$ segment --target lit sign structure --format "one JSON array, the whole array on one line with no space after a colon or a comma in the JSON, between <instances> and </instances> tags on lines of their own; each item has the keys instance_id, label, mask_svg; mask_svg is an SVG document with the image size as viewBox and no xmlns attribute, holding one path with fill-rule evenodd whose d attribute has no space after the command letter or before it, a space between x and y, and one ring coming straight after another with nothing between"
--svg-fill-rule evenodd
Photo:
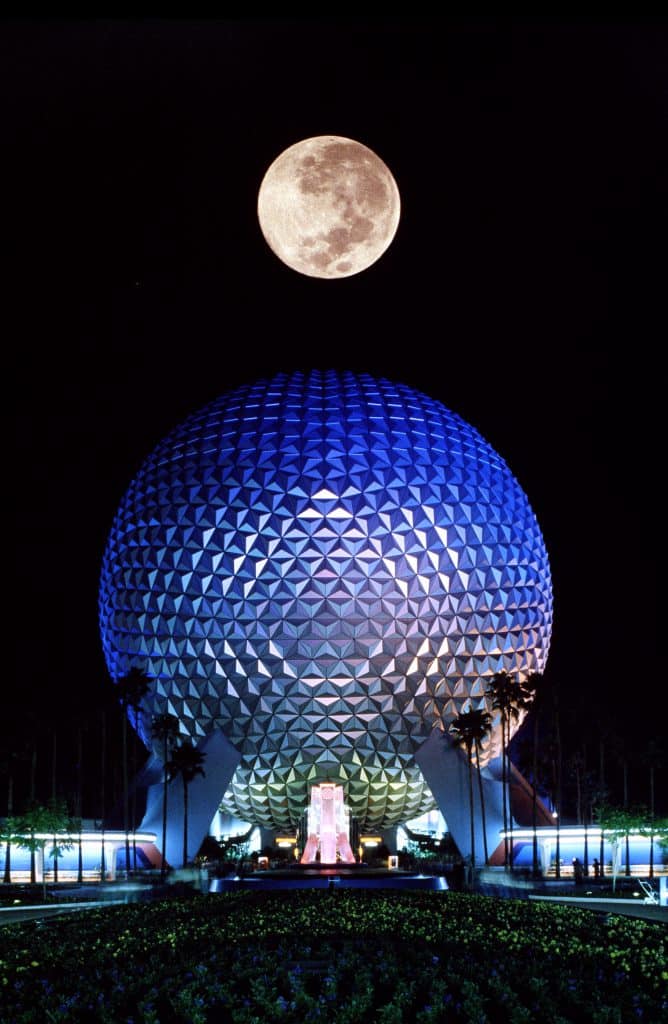
<instances>
[{"instance_id":1,"label":"lit sign structure","mask_svg":"<svg viewBox=\"0 0 668 1024\"><path fill-rule=\"evenodd\" d=\"M313 863L319 859L321 864L333 864L339 861L346 863L355 863L355 858L349 843L349 818L348 809L345 805L343 786L331 783L323 783L312 787L310 804L308 809L307 842L301 858L301 864Z\"/></svg>"}]
</instances>

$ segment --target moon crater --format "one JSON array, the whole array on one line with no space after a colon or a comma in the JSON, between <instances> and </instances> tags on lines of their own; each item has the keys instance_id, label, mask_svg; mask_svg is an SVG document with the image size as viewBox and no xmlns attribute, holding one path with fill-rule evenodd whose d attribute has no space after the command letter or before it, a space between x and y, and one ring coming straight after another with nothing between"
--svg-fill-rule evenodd
<instances>
[{"instance_id":1,"label":"moon crater","mask_svg":"<svg viewBox=\"0 0 668 1024\"><path fill-rule=\"evenodd\" d=\"M270 248L284 263L302 274L322 278L337 278L351 276L367 268L383 254L393 239L399 222L400 204L398 188L388 168L374 152L356 141L334 136L321 136L304 140L288 148L270 166L261 184L258 199L258 216L262 232Z\"/></svg>"}]
</instances>

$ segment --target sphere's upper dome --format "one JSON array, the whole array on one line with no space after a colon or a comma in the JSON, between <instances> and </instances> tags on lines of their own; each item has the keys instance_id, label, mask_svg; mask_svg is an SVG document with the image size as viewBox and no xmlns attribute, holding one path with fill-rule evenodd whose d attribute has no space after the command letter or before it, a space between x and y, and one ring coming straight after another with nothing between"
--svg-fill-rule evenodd
<instances>
[{"instance_id":1,"label":"sphere's upper dome","mask_svg":"<svg viewBox=\"0 0 668 1024\"><path fill-rule=\"evenodd\" d=\"M313 372L279 376L230 391L187 420L158 445L131 484L114 521L103 562L100 598L101 635L109 672L116 679L136 664L156 679L139 726L148 741L151 715L169 711L195 740L219 728L243 755L224 801L238 817L281 829L295 825L307 804L309 783L327 778L343 781L351 811L364 827L383 827L409 819L434 805L413 754L436 723L448 725L462 708L484 707L486 682L499 669L522 674L543 670L548 651L552 616L551 580L543 540L528 500L505 464L476 430L436 401L404 385L353 373Z\"/></svg>"}]
</instances>

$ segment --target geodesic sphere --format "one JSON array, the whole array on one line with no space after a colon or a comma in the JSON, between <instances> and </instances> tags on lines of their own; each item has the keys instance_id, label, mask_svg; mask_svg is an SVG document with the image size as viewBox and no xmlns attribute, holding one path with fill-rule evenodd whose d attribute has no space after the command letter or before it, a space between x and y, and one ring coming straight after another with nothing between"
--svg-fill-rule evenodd
<instances>
[{"instance_id":1,"label":"geodesic sphere","mask_svg":"<svg viewBox=\"0 0 668 1024\"><path fill-rule=\"evenodd\" d=\"M238 817L277 829L295 826L307 805L309 785L327 779L343 782L349 807L363 828L380 828L411 819L435 805L413 755L436 724L446 728L462 709L490 706L483 693L492 674L502 669L521 674L543 670L549 646L552 612L551 580L543 540L528 501L508 467L476 430L440 403L404 385L353 373L314 372L282 375L232 390L189 418L159 445L134 479L115 518L103 561L100 597L100 631L110 675L118 679L135 664L155 679L138 728L148 743L151 715L170 712L195 741L220 728L242 756L223 805ZM487 754L498 751L498 734L487 747Z\"/></svg>"}]
</instances>

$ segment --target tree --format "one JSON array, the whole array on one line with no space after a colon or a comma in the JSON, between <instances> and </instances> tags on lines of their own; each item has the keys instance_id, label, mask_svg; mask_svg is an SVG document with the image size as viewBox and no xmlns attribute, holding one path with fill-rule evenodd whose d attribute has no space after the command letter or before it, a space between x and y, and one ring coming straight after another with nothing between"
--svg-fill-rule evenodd
<instances>
[{"instance_id":1,"label":"tree","mask_svg":"<svg viewBox=\"0 0 668 1024\"><path fill-rule=\"evenodd\" d=\"M44 852L48 842L52 841L52 848L48 856L54 857L54 866L64 850L70 848L73 844L69 834L71 822L65 802L61 800L51 800L47 806L35 803L19 818L16 841L18 846L30 850L33 855L41 851L43 859L42 875L43 894L46 898L46 866L44 862Z\"/></svg>"},{"instance_id":2,"label":"tree","mask_svg":"<svg viewBox=\"0 0 668 1024\"><path fill-rule=\"evenodd\" d=\"M552 682L549 692L548 704L551 715L551 735L547 745L549 752L552 774L552 794L556 820L555 876L558 880L561 876L561 829L562 807L562 750L559 687Z\"/></svg>"},{"instance_id":3,"label":"tree","mask_svg":"<svg viewBox=\"0 0 668 1024\"><path fill-rule=\"evenodd\" d=\"M148 692L151 684L150 678L137 666L133 666L125 676L119 678L116 682L123 712L122 723L122 758L123 780L123 816L125 836L126 868L126 877L130 866L129 811L128 750L128 720L130 710L134 711L136 725L136 717L141 707L141 702ZM133 820L133 831L137 825Z\"/></svg>"},{"instance_id":4,"label":"tree","mask_svg":"<svg viewBox=\"0 0 668 1024\"><path fill-rule=\"evenodd\" d=\"M0 833L0 841L5 842L5 857L3 881L7 883L11 883L11 845L15 832L15 825L17 820L14 816L14 781L17 762L25 758L26 754L19 738L18 744L13 735L3 734L1 739L0 756L0 774L6 776L7 782L7 808L6 819Z\"/></svg>"},{"instance_id":5,"label":"tree","mask_svg":"<svg viewBox=\"0 0 668 1024\"><path fill-rule=\"evenodd\" d=\"M668 855L668 818L655 818L652 824L652 834L656 839L660 848L664 851L664 855Z\"/></svg>"},{"instance_id":6,"label":"tree","mask_svg":"<svg viewBox=\"0 0 668 1024\"><path fill-rule=\"evenodd\" d=\"M655 835L654 831L655 813L655 771L662 766L664 760L665 752L661 744L654 740L649 740L645 746L642 760L648 769L649 777L649 812L648 816L650 828L650 846L649 877L654 878L654 849Z\"/></svg>"},{"instance_id":7,"label":"tree","mask_svg":"<svg viewBox=\"0 0 668 1024\"><path fill-rule=\"evenodd\" d=\"M183 785L184 816L183 829L183 868L188 862L188 787L197 775L204 775L203 764L206 756L194 746L191 740L187 739L182 741L172 752L171 758L167 764L167 772L170 780L177 777L181 778Z\"/></svg>"},{"instance_id":8,"label":"tree","mask_svg":"<svg viewBox=\"0 0 668 1024\"><path fill-rule=\"evenodd\" d=\"M20 819L12 815L8 815L0 824L0 843L5 844L5 858L3 882L7 884L11 884L11 845L16 842L20 832Z\"/></svg>"},{"instance_id":9,"label":"tree","mask_svg":"<svg viewBox=\"0 0 668 1024\"><path fill-rule=\"evenodd\" d=\"M86 724L82 718L76 722L76 754L77 758L76 765L76 787L74 795L74 819L78 824L78 861L77 880L80 885L83 881L82 823L83 787L83 732Z\"/></svg>"},{"instance_id":10,"label":"tree","mask_svg":"<svg viewBox=\"0 0 668 1024\"><path fill-rule=\"evenodd\" d=\"M546 691L543 674L537 672L531 672L523 684L527 697L527 706L530 702L533 727L532 756L532 827L533 831L532 850L532 871L534 878L540 875L537 830L537 798L538 776L539 730L541 713L544 707Z\"/></svg>"},{"instance_id":11,"label":"tree","mask_svg":"<svg viewBox=\"0 0 668 1024\"><path fill-rule=\"evenodd\" d=\"M504 867L512 867L512 841L508 842L509 818L512 822L512 810L509 797L510 762L509 758L510 730L511 719L517 720L521 710L527 707L527 694L520 682L514 680L507 671L503 670L494 674L486 691L486 696L491 698L492 707L500 712L502 743L502 779L504 834Z\"/></svg>"},{"instance_id":12,"label":"tree","mask_svg":"<svg viewBox=\"0 0 668 1024\"><path fill-rule=\"evenodd\" d=\"M628 738L620 732L608 730L608 740L610 748L622 770L622 807L627 813L629 810L629 767L630 751ZM625 876L630 877L630 859L628 831L625 836Z\"/></svg>"},{"instance_id":13,"label":"tree","mask_svg":"<svg viewBox=\"0 0 668 1024\"><path fill-rule=\"evenodd\" d=\"M100 882L104 883L106 879L106 851L105 836L107 797L107 763L108 729L111 719L111 712L118 709L117 693L115 687L109 677L105 675L102 679L100 691L96 698L97 707L99 715L100 729L99 797L99 826L101 834Z\"/></svg>"},{"instance_id":14,"label":"tree","mask_svg":"<svg viewBox=\"0 0 668 1024\"><path fill-rule=\"evenodd\" d=\"M628 849L629 835L634 832L641 833L646 822L642 810L617 807L607 804L600 804L597 815L602 836L604 835L612 847L612 866L613 884L612 891L615 892L616 878L619 871L621 856L620 846L623 839L627 849L627 865L628 863Z\"/></svg>"},{"instance_id":15,"label":"tree","mask_svg":"<svg viewBox=\"0 0 668 1024\"><path fill-rule=\"evenodd\" d=\"M456 744L464 747L466 751L468 766L469 798L471 841L471 862L474 869L476 864L473 792L472 767L472 756L475 749L476 765L481 806L482 826L485 857L485 864L488 865L489 861L487 845L484 803L479 753L479 746L491 729L491 717L488 712L481 709L473 709L466 712L460 712L451 724L450 731L453 735Z\"/></svg>"},{"instance_id":16,"label":"tree","mask_svg":"<svg viewBox=\"0 0 668 1024\"><path fill-rule=\"evenodd\" d=\"M36 880L34 859L37 852L44 852L47 841L47 831L50 827L51 821L47 808L40 804L32 803L20 818L18 824L18 833L16 842L19 847L30 850L31 856L31 883L35 884ZM46 899L46 871L43 863L42 872L43 895Z\"/></svg>"},{"instance_id":17,"label":"tree","mask_svg":"<svg viewBox=\"0 0 668 1024\"><path fill-rule=\"evenodd\" d=\"M69 815L66 802L62 799L52 798L49 802L46 809L46 825L52 836L52 846L48 856L53 859L54 884L58 882L58 860L63 856L64 852L72 848L74 842L70 833L76 830L77 824Z\"/></svg>"},{"instance_id":18,"label":"tree","mask_svg":"<svg viewBox=\"0 0 668 1024\"><path fill-rule=\"evenodd\" d=\"M103 699L100 709L100 807L101 852L100 869L100 881L104 883L106 875L105 852L105 827L106 805L106 761L107 739L107 709Z\"/></svg>"},{"instance_id":19,"label":"tree","mask_svg":"<svg viewBox=\"0 0 668 1024\"><path fill-rule=\"evenodd\" d=\"M152 738L161 745L163 769L162 832L162 845L161 882L165 880L167 860L166 851L167 816L168 776L168 767L169 755L178 735L179 727L178 719L172 715L165 713L153 717L151 732Z\"/></svg>"}]
</instances>

